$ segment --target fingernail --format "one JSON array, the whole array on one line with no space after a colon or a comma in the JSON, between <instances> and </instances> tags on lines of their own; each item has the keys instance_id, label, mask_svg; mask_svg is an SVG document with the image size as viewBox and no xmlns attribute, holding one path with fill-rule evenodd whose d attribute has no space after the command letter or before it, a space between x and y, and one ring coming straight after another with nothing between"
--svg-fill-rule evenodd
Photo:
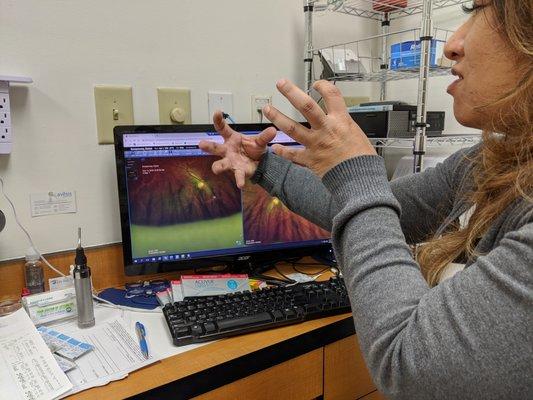
<instances>
[{"instance_id":1,"label":"fingernail","mask_svg":"<svg viewBox=\"0 0 533 400\"><path fill-rule=\"evenodd\" d=\"M271 109L269 105L267 105L263 107L263 114L267 114L270 113Z\"/></svg>"},{"instance_id":2,"label":"fingernail","mask_svg":"<svg viewBox=\"0 0 533 400\"><path fill-rule=\"evenodd\" d=\"M277 81L276 85L277 87L281 87L286 84L287 80L285 79L281 79Z\"/></svg>"}]
</instances>

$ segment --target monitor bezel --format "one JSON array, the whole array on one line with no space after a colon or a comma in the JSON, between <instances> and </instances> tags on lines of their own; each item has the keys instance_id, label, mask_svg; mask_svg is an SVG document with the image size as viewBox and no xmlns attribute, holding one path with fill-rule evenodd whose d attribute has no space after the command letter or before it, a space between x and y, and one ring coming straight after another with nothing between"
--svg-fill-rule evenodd
<instances>
[{"instance_id":1,"label":"monitor bezel","mask_svg":"<svg viewBox=\"0 0 533 400\"><path fill-rule=\"evenodd\" d=\"M233 266L246 265L258 265L285 259L297 258L331 251L331 243L315 244L291 248L271 249L261 251L241 252L214 257L210 256L190 259L157 262L134 263L132 255L130 228L129 209L127 199L127 187L125 169L123 134L137 134L144 133L148 134L169 133L215 132L214 126L210 124L189 124L187 125L123 125L114 127L114 136L115 158L121 227L124 269L126 276L151 274L178 271L191 270L221 265ZM246 131L261 131L274 125L266 123L254 124L230 124L232 128L239 132Z\"/></svg>"}]
</instances>

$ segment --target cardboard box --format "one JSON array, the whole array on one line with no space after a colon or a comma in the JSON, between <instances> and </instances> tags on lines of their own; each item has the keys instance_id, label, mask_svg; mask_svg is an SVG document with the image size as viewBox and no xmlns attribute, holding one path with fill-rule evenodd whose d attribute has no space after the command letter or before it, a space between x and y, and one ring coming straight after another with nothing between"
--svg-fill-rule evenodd
<instances>
[{"instance_id":1,"label":"cardboard box","mask_svg":"<svg viewBox=\"0 0 533 400\"><path fill-rule=\"evenodd\" d=\"M420 57L421 45L419 40L414 41L408 41L397 43L391 45L391 60L390 69L394 70L415 69L420 67ZM452 61L447 59L444 55L444 48L445 42L441 40L437 40L433 39L431 42L430 51L430 67L451 67Z\"/></svg>"}]
</instances>

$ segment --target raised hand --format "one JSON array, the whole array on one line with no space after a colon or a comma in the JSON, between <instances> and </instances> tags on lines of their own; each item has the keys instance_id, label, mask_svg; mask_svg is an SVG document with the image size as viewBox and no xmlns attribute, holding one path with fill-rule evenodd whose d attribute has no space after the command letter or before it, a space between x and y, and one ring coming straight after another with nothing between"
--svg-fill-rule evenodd
<instances>
[{"instance_id":1,"label":"raised hand","mask_svg":"<svg viewBox=\"0 0 533 400\"><path fill-rule=\"evenodd\" d=\"M200 149L211 154L216 155L223 158L214 162L212 166L212 171L216 174L231 170L234 172L236 183L239 188L243 187L245 183L245 179L253 175L261 157L267 150L267 144L276 136L276 129L272 127L266 129L259 134L254 136L243 135L231 129L224 119L221 111L216 111L213 117L214 127L224 140L223 144L202 140L199 144Z\"/></svg>"},{"instance_id":2,"label":"raised hand","mask_svg":"<svg viewBox=\"0 0 533 400\"><path fill-rule=\"evenodd\" d=\"M280 80L276 85L278 89L307 120L310 125L310 129L293 120L271 106L265 106L263 113L276 127L304 146L304 150L277 144L272 146L274 152L284 158L309 168L321 177L332 168L343 161L361 155L376 155L375 150L361 129L352 119L349 115L343 98L337 87L326 81L317 81L313 86L322 96L327 109L327 115L314 100L291 82L287 80Z\"/></svg>"}]
</instances>

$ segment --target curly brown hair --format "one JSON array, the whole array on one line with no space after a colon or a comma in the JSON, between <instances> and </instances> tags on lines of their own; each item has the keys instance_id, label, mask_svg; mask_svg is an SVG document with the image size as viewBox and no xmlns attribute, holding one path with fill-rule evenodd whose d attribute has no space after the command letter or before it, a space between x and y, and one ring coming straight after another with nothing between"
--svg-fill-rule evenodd
<instances>
[{"instance_id":1,"label":"curly brown hair","mask_svg":"<svg viewBox=\"0 0 533 400\"><path fill-rule=\"evenodd\" d=\"M492 116L491 129L484 131L481 149L473 161L472 177L474 182L473 189L467 196L467 201L476 207L465 228L454 226L452 230L427 242L418 249L417 259L429 284L433 286L437 284L445 267L464 253L470 260L478 256L475 249L478 239L483 236L494 221L509 205L519 199L523 199L528 202L533 202L533 136L532 132L533 76L533 0L491 0L490 5L494 16L491 20L498 21L495 27L516 55L516 65L521 75L514 88L501 96L498 100L478 107L489 109Z\"/></svg>"}]
</instances>

